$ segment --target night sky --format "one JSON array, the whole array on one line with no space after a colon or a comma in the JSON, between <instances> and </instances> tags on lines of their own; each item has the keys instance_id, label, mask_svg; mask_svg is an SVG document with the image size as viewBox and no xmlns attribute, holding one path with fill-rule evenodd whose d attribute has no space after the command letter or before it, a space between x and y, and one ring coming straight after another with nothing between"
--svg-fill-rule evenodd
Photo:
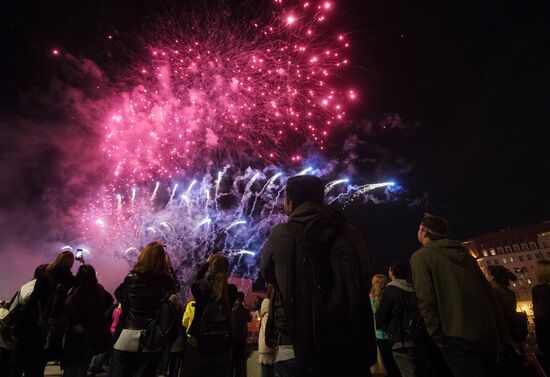
<instances>
[{"instance_id":1,"label":"night sky","mask_svg":"<svg viewBox=\"0 0 550 377\"><path fill-rule=\"evenodd\" d=\"M382 165L405 190L402 201L354 206L345 213L363 232L373 258L375 272L385 272L389 262L407 258L417 248L416 231L423 212L431 212L447 216L451 222L451 236L463 239L502 228L550 220L550 199L548 195L550 124L550 28L548 3L543 1L516 1L419 2L386 0L382 1L334 1L338 8L334 25L347 31L353 43L351 76L361 90L361 105L353 109L353 125L334 137L334 145L327 152L337 157L341 152L339 143L352 128L365 141L364 152L358 161L363 177L381 179ZM0 186L1 224L4 234L32 240L38 226L47 228L49 214L43 211L42 201L59 183L59 175L52 173L60 157L54 147L30 151L34 144L21 142L32 130L10 120L23 117L49 119L58 115L42 105L36 94L51 86L52 80L63 76L51 58L50 49L59 48L94 61L108 74L117 65L131 64L132 39L127 37L176 6L174 1L68 1L38 2L8 0L3 3L0 15L0 37L2 41L0 124L2 128ZM104 39L110 33L127 45L127 50L112 50ZM25 214L27 220L19 222L15 215ZM387 126L387 118L396 120Z\"/></svg>"}]
</instances>

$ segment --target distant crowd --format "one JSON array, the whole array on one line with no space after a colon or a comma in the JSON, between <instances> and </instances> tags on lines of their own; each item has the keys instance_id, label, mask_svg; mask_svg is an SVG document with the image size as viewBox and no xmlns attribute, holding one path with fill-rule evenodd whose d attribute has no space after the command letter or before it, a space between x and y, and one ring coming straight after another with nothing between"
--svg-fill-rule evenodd
<instances>
[{"instance_id":1,"label":"distant crowd","mask_svg":"<svg viewBox=\"0 0 550 377\"><path fill-rule=\"evenodd\" d=\"M222 253L212 250L197 267L196 274L189 287L181 287L165 246L156 240L143 247L137 261L112 296L98 281L95 269L79 254L64 250L50 263L36 267L33 278L21 287L9 302L3 302L0 309L0 377L43 376L48 362L59 362L64 377L76 377L100 374L115 377L143 376L206 377L245 377L247 372L249 325L253 318L250 309L256 312L260 328L257 349L261 377L332 377L337 376L438 377L547 376L550 366L550 261L538 261L534 269L538 284L532 288L535 331L530 333L526 313L516 311L516 296L509 286L517 277L504 267L495 265L483 270L460 242L448 238L448 221L441 217L426 213L418 228L418 240L421 246L407 261L397 262L388 267L388 275L378 274L371 276L370 260L361 235L339 212L323 204L324 184L318 177L303 175L287 180L284 208L288 221L273 228L262 249L260 267L268 294L252 308L245 307L245 294L228 282L230 262ZM193 300L185 302L180 298L189 291ZM80 264L75 275L71 272L75 261Z\"/></svg>"}]
</instances>

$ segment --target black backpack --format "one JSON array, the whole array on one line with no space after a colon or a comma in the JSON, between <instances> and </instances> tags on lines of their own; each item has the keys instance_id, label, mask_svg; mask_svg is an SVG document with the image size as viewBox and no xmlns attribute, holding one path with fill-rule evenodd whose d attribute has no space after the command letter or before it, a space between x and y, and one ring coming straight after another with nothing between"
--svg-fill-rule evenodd
<instances>
[{"instance_id":1,"label":"black backpack","mask_svg":"<svg viewBox=\"0 0 550 377\"><path fill-rule=\"evenodd\" d=\"M416 294L413 292L408 292L402 296L404 296L402 312L402 317L400 323L400 330L403 341L410 341L416 344L418 344L425 339L426 331L418 308Z\"/></svg>"},{"instance_id":2,"label":"black backpack","mask_svg":"<svg viewBox=\"0 0 550 377\"><path fill-rule=\"evenodd\" d=\"M373 316L361 262L357 251L344 234L345 223L335 221L328 216L320 215L305 225L290 221L287 226L294 238L295 268L295 281L288 284L294 287L294 296L284 302L289 335L293 342L297 361L309 368L342 371L368 367L375 362L376 354L374 335Z\"/></svg>"},{"instance_id":3,"label":"black backpack","mask_svg":"<svg viewBox=\"0 0 550 377\"><path fill-rule=\"evenodd\" d=\"M175 305L170 300L170 296L175 292L171 291L162 295L155 317L150 321L148 326L142 333L140 337L140 348L157 349L171 345L176 340L178 333L178 326L181 319L178 315Z\"/></svg>"},{"instance_id":4,"label":"black backpack","mask_svg":"<svg viewBox=\"0 0 550 377\"><path fill-rule=\"evenodd\" d=\"M527 314L524 312L514 312L512 318L513 322L512 323L513 325L511 331L512 340L516 342L522 342L526 340L528 333L528 323Z\"/></svg>"},{"instance_id":5,"label":"black backpack","mask_svg":"<svg viewBox=\"0 0 550 377\"><path fill-rule=\"evenodd\" d=\"M199 320L197 337L198 341L198 346L201 351L207 353L217 353L229 349L230 343L230 330L231 318L227 306L218 301L210 300L203 309Z\"/></svg>"}]
</instances>

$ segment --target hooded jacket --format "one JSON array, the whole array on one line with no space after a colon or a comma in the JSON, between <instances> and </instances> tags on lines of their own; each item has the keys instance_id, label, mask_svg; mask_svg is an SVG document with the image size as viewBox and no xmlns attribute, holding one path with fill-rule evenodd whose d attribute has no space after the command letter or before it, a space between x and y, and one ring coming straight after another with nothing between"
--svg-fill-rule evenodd
<instances>
[{"instance_id":1,"label":"hooded jacket","mask_svg":"<svg viewBox=\"0 0 550 377\"><path fill-rule=\"evenodd\" d=\"M288 225L290 223L297 223L304 226L317 217L324 216L334 217L339 215L327 207L321 206L313 202L305 202L298 206L289 216L288 223L278 224L272 230L261 253L261 272L267 283L274 284L277 288L274 293L272 302L275 327L285 335L286 323L282 302L290 299L294 291L294 286L288 284L293 281L295 274L295 267L294 238ZM346 237L358 253L362 265L365 278L365 287L368 286L369 267L368 262L368 255L361 234L350 224L346 224L345 229Z\"/></svg>"},{"instance_id":2,"label":"hooded jacket","mask_svg":"<svg viewBox=\"0 0 550 377\"><path fill-rule=\"evenodd\" d=\"M396 279L388 284L385 288L382 295L379 307L375 314L377 327L384 329L389 335L392 348L400 348L413 347L414 344L411 338L406 335L403 323L407 305L411 310L415 310L416 305L412 306L410 303L411 300L415 300L413 285L403 279Z\"/></svg>"},{"instance_id":3,"label":"hooded jacket","mask_svg":"<svg viewBox=\"0 0 550 377\"><path fill-rule=\"evenodd\" d=\"M509 339L509 333L499 303L491 286L485 278L476 261L458 241L447 239L441 239L428 242L413 254L410 261L419 310L424 320L427 332L439 346L443 345L445 338L451 338L461 343L470 350L483 352L498 351L503 342Z\"/></svg>"},{"instance_id":4,"label":"hooded jacket","mask_svg":"<svg viewBox=\"0 0 550 377\"><path fill-rule=\"evenodd\" d=\"M261 257L261 272L267 282L275 285L271 299L271 309L269 316L274 326L282 335L279 339L279 345L287 345L292 344L284 308L293 306L296 277L296 262L295 250L297 241L296 234L308 224L319 217L328 217L340 225L341 242L345 239L351 247L357 252L357 256L362 268L362 276L365 289L365 301L368 305L368 258L361 235L352 225L348 224L342 216L328 207L311 202L305 202L298 206L291 214L287 223L276 225L272 230L262 250ZM375 361L376 355L375 351L374 326L370 305L365 306L371 316L365 316L364 321L365 326L371 326L372 338L362 340L365 344L362 362L366 365L371 361ZM294 350L304 350L304 345L294 344ZM296 353L297 360L302 351Z\"/></svg>"}]
</instances>

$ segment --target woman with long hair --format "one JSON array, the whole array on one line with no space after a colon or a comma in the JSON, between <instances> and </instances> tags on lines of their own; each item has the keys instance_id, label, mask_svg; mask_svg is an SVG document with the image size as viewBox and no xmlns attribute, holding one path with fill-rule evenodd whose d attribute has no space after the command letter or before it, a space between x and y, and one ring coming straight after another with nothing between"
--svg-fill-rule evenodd
<instances>
[{"instance_id":1,"label":"woman with long hair","mask_svg":"<svg viewBox=\"0 0 550 377\"><path fill-rule=\"evenodd\" d=\"M155 376L162 357L162 348L156 349L150 349L143 347L140 340L144 331L155 317L162 298L170 293L174 293L180 289L168 255L163 244L155 241L148 244L143 248L136 263L121 285L115 290L115 296L122 305L122 310L115 335L116 341L113 347L112 372L113 377L137 376L142 377Z\"/></svg>"},{"instance_id":2,"label":"woman with long hair","mask_svg":"<svg viewBox=\"0 0 550 377\"><path fill-rule=\"evenodd\" d=\"M14 327L13 335L18 339L15 348L10 372L12 376L19 376L23 373L28 377L43 376L47 361L55 360L61 355L64 326L65 322L63 307L67 292L74 286L74 277L71 271L75 258L71 251L61 251L48 266L37 274L33 291L23 309L19 319ZM79 258L80 263L84 263L83 259Z\"/></svg>"},{"instance_id":3,"label":"woman with long hair","mask_svg":"<svg viewBox=\"0 0 550 377\"><path fill-rule=\"evenodd\" d=\"M227 283L229 268L228 258L220 254L212 254L200 268L191 289L195 302L195 311L193 320L188 329L188 345L181 375L188 377L208 377L225 376L230 366L231 356L230 319L231 309Z\"/></svg>"},{"instance_id":4,"label":"woman with long hair","mask_svg":"<svg viewBox=\"0 0 550 377\"><path fill-rule=\"evenodd\" d=\"M389 334L376 326L375 329L376 337L376 341L382 360L387 373L387 377L400 377L401 375L393 357L392 347L389 341ZM373 276L370 294L370 297L373 314L375 314L380 305L380 303L384 289L390 281L388 277L382 274L377 274Z\"/></svg>"},{"instance_id":5,"label":"woman with long hair","mask_svg":"<svg viewBox=\"0 0 550 377\"><path fill-rule=\"evenodd\" d=\"M539 260L535 266L535 276L538 284L533 287L532 292L532 297L536 335L537 344L538 348L541 353L540 360L546 374L550 375L550 261L546 260Z\"/></svg>"},{"instance_id":6,"label":"woman with long hair","mask_svg":"<svg viewBox=\"0 0 550 377\"><path fill-rule=\"evenodd\" d=\"M106 351L110 346L111 339L108 321L105 314L113 303L113 298L98 282L95 269L89 265L81 265L75 277L75 287L70 291L65 303L65 310L68 328L65 334L65 341L61 360L63 372L63 377L84 377L87 373L87 368L93 355Z\"/></svg>"}]
</instances>

